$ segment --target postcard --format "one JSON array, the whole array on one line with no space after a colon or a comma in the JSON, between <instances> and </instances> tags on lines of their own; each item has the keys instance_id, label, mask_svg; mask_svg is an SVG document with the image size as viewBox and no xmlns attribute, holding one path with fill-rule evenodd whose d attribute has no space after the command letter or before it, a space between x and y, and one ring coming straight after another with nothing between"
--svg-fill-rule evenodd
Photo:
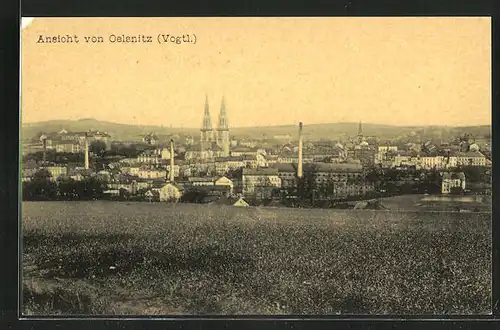
<instances>
[{"instance_id":1,"label":"postcard","mask_svg":"<svg viewBox=\"0 0 500 330\"><path fill-rule=\"evenodd\" d=\"M195 316L405 315L491 315L492 270L491 19L483 17L322 17L22 18L21 33L20 197L22 266L22 316Z\"/></svg>"}]
</instances>

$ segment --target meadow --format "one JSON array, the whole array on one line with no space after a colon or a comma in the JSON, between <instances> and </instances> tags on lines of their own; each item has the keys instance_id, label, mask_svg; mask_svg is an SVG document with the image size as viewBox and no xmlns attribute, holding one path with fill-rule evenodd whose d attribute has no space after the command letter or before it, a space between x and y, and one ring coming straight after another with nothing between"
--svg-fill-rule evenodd
<instances>
[{"instance_id":1,"label":"meadow","mask_svg":"<svg viewBox=\"0 0 500 330\"><path fill-rule=\"evenodd\" d=\"M491 213L416 212L244 208L228 206L92 201L88 202L22 202L23 258L23 313L27 315L50 314L211 315L244 314L288 315L315 314L489 314L491 306Z\"/></svg>"}]
</instances>

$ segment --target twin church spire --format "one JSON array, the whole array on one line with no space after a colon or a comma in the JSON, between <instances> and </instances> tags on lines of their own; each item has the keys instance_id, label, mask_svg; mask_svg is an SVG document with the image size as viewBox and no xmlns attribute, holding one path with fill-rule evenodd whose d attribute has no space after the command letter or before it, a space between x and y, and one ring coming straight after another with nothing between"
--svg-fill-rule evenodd
<instances>
[{"instance_id":1,"label":"twin church spire","mask_svg":"<svg viewBox=\"0 0 500 330\"><path fill-rule=\"evenodd\" d=\"M225 104L225 100L222 96L221 109L220 107L219 118L218 126L217 130L228 130L229 128L228 121ZM208 96L206 96L205 103L204 115L203 120L202 130L207 131L213 130L212 129L212 123L210 113L208 100Z\"/></svg>"},{"instance_id":2,"label":"twin church spire","mask_svg":"<svg viewBox=\"0 0 500 330\"><path fill-rule=\"evenodd\" d=\"M202 126L201 131L201 137L200 142L201 146L201 151L212 150L214 143L221 149L224 156L229 156L229 128L225 102L224 96L222 98L220 112L219 111L218 125L216 131L213 130L209 106L208 97L206 94L204 113Z\"/></svg>"}]
</instances>

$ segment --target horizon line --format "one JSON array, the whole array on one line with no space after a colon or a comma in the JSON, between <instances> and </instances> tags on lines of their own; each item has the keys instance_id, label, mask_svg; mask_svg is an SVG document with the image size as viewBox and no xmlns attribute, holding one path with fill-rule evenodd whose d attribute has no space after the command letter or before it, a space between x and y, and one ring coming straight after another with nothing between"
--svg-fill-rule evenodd
<instances>
[{"instance_id":1,"label":"horizon line","mask_svg":"<svg viewBox=\"0 0 500 330\"><path fill-rule=\"evenodd\" d=\"M70 122L89 121L93 121L112 124L130 126L136 126L143 127L152 126L164 129L200 129L199 127L183 126L176 126L153 124L139 124L115 122L106 120L102 120L94 118L81 118L79 119L51 119L43 121L21 122L21 126L26 125L31 125L42 124L55 121L66 121ZM462 125L436 124L430 124L426 125L422 124L413 124L399 125L379 123L365 122L361 122L362 125L374 125L398 127L404 128L417 127L456 127L454 128L461 127L488 126L492 126L492 123L477 124L469 125L466 124ZM229 127L232 129L255 128L277 127L298 126L300 122L304 123L304 121L300 121L295 124L273 124L249 126L235 126ZM360 121L344 121L342 122L330 122L318 123L304 124L304 126L322 125L341 124L353 124L358 125ZM217 126L212 129L217 131Z\"/></svg>"}]
</instances>

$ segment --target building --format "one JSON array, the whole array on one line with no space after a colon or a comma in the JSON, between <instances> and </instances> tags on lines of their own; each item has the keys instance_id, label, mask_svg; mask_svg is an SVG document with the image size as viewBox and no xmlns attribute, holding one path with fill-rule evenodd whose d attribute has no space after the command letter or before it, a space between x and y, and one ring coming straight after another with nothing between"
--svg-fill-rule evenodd
<instances>
[{"instance_id":1,"label":"building","mask_svg":"<svg viewBox=\"0 0 500 330\"><path fill-rule=\"evenodd\" d=\"M65 176L67 175L68 171L66 166L49 166L45 168L51 175L51 180L55 181L56 180L60 177Z\"/></svg>"},{"instance_id":2,"label":"building","mask_svg":"<svg viewBox=\"0 0 500 330\"><path fill-rule=\"evenodd\" d=\"M243 198L244 197L239 197L237 200L232 202L233 207L234 206L241 207L249 207L248 201L247 203Z\"/></svg>"},{"instance_id":3,"label":"building","mask_svg":"<svg viewBox=\"0 0 500 330\"><path fill-rule=\"evenodd\" d=\"M92 176L93 172L91 170L83 168L72 168L67 171L67 176L76 181L81 181L91 176Z\"/></svg>"},{"instance_id":4,"label":"building","mask_svg":"<svg viewBox=\"0 0 500 330\"><path fill-rule=\"evenodd\" d=\"M213 177L189 177L188 179L188 183L193 186L213 186L215 183L216 179Z\"/></svg>"},{"instance_id":5,"label":"building","mask_svg":"<svg viewBox=\"0 0 500 330\"><path fill-rule=\"evenodd\" d=\"M137 163L142 164L157 165L162 163L162 154L161 150L146 150L141 153L141 154L137 156Z\"/></svg>"},{"instance_id":6,"label":"building","mask_svg":"<svg viewBox=\"0 0 500 330\"><path fill-rule=\"evenodd\" d=\"M297 164L293 163L276 163L278 164L273 164L270 166L278 171L278 175L281 180L282 186L282 188L291 188L296 186L297 184L297 176L296 178L297 170Z\"/></svg>"},{"instance_id":7,"label":"building","mask_svg":"<svg viewBox=\"0 0 500 330\"><path fill-rule=\"evenodd\" d=\"M396 152L398 151L398 147L396 146L378 146L378 151L379 153Z\"/></svg>"},{"instance_id":8,"label":"building","mask_svg":"<svg viewBox=\"0 0 500 330\"><path fill-rule=\"evenodd\" d=\"M442 172L442 194L448 194L452 193L453 188L460 188L465 191L465 175L463 172L457 173L444 172L443 174Z\"/></svg>"},{"instance_id":9,"label":"building","mask_svg":"<svg viewBox=\"0 0 500 330\"><path fill-rule=\"evenodd\" d=\"M165 179L168 172L164 169L141 168L138 168L137 172L135 172L135 168L134 167L134 171L130 173L142 179Z\"/></svg>"},{"instance_id":10,"label":"building","mask_svg":"<svg viewBox=\"0 0 500 330\"><path fill-rule=\"evenodd\" d=\"M374 192L375 188L373 184L365 180L365 174L361 164L351 163L331 164L333 163L316 163L312 164L305 164L304 169L305 173L310 172L314 173L316 187L315 188L317 199L341 199L353 196L362 196L368 193Z\"/></svg>"},{"instance_id":11,"label":"building","mask_svg":"<svg viewBox=\"0 0 500 330\"><path fill-rule=\"evenodd\" d=\"M220 151L219 155L226 157L230 155L230 138L229 127L224 96L222 99L217 130L213 131L208 102L208 97L206 97L205 108L202 127L200 131L200 148L201 156L204 156L203 151Z\"/></svg>"},{"instance_id":12,"label":"building","mask_svg":"<svg viewBox=\"0 0 500 330\"><path fill-rule=\"evenodd\" d=\"M56 152L67 153L78 153L83 150L82 149L79 143L78 143L73 140L60 140L62 141L57 141L54 146L56 151Z\"/></svg>"},{"instance_id":13,"label":"building","mask_svg":"<svg viewBox=\"0 0 500 330\"><path fill-rule=\"evenodd\" d=\"M157 144L159 139L158 138L155 133L150 133L143 137L143 142L150 145L155 145Z\"/></svg>"},{"instance_id":14,"label":"building","mask_svg":"<svg viewBox=\"0 0 500 330\"><path fill-rule=\"evenodd\" d=\"M257 169L243 169L242 175L243 195L247 196L250 195L254 195L256 192L256 187L258 191L263 189L267 191L274 188L281 188L281 180L278 174L278 170L274 168L259 168Z\"/></svg>"},{"instance_id":15,"label":"building","mask_svg":"<svg viewBox=\"0 0 500 330\"><path fill-rule=\"evenodd\" d=\"M85 144L85 139L89 140L88 141L89 145L96 141L100 141L104 143L108 151L111 146L110 140L111 136L107 132L103 132L90 130L86 132L69 132L64 129L54 135L50 137L50 139L54 145L61 141L66 141L71 140L79 144L82 150Z\"/></svg>"},{"instance_id":16,"label":"building","mask_svg":"<svg viewBox=\"0 0 500 330\"><path fill-rule=\"evenodd\" d=\"M217 186L224 186L229 187L229 193L232 194L233 192L234 185L232 181L228 178L224 176L222 176L214 182L214 185Z\"/></svg>"},{"instance_id":17,"label":"building","mask_svg":"<svg viewBox=\"0 0 500 330\"><path fill-rule=\"evenodd\" d=\"M422 153L419 159L419 167L423 169L442 169L445 167L446 161L444 156L430 156Z\"/></svg>"},{"instance_id":18,"label":"building","mask_svg":"<svg viewBox=\"0 0 500 330\"><path fill-rule=\"evenodd\" d=\"M466 152L457 152L455 156L457 157L457 165L460 166L486 166L487 164L486 158L481 152L477 151L468 151Z\"/></svg>"},{"instance_id":19,"label":"building","mask_svg":"<svg viewBox=\"0 0 500 330\"><path fill-rule=\"evenodd\" d=\"M170 183L162 183L154 184L152 188L152 190L158 192L159 196L159 200L163 202L177 202L180 198L182 195L182 188L179 186L173 183L168 182Z\"/></svg>"}]
</instances>

